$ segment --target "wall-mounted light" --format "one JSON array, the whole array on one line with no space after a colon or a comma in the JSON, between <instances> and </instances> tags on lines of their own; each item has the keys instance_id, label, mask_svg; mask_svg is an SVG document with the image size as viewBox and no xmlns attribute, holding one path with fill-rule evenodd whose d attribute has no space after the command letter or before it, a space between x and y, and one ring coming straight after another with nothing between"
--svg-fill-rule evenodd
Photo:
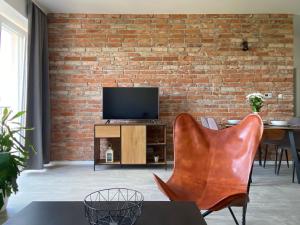
<instances>
[{"instance_id":1,"label":"wall-mounted light","mask_svg":"<svg viewBox=\"0 0 300 225\"><path fill-rule=\"evenodd\" d=\"M242 50L244 51L248 51L249 50L249 46L248 41L244 39L242 43Z\"/></svg>"}]
</instances>

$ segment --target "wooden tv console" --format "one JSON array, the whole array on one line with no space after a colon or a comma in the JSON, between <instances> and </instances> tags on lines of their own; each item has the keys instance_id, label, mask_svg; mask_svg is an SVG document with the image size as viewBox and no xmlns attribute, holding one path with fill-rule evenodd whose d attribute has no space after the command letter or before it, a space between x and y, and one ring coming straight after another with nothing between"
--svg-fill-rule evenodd
<instances>
[{"instance_id":1,"label":"wooden tv console","mask_svg":"<svg viewBox=\"0 0 300 225\"><path fill-rule=\"evenodd\" d=\"M113 165L111 164L120 165L163 165L167 166L166 153L166 146L167 142L166 137L166 124L160 123L119 123L117 124L114 123L110 124L94 124L94 171L96 166L97 165ZM105 140L113 145L114 155L114 163L106 163L104 156L106 149L101 149L101 140ZM154 161L154 156L159 156L159 162ZM101 155L101 150L104 151Z\"/></svg>"}]
</instances>

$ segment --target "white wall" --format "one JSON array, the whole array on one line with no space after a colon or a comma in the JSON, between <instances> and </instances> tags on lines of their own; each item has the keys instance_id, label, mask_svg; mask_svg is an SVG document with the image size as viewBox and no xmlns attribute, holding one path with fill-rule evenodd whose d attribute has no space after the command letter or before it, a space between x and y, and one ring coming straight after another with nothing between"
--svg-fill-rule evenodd
<instances>
[{"instance_id":1,"label":"white wall","mask_svg":"<svg viewBox=\"0 0 300 225\"><path fill-rule=\"evenodd\" d=\"M27 17L24 16L12 6L10 4L3 0L0 0L0 17L9 21L16 25L26 32L27 32L28 26L28 22ZM21 1L25 1L27 0L23 0Z\"/></svg>"},{"instance_id":2,"label":"white wall","mask_svg":"<svg viewBox=\"0 0 300 225\"><path fill-rule=\"evenodd\" d=\"M27 0L3 0L6 2L14 8L21 14L25 17L27 17Z\"/></svg>"},{"instance_id":3,"label":"white wall","mask_svg":"<svg viewBox=\"0 0 300 225\"><path fill-rule=\"evenodd\" d=\"M300 117L300 15L295 15L294 18L294 65L296 69L296 78L295 83L296 81L295 98L295 104L296 116L299 117Z\"/></svg>"}]
</instances>

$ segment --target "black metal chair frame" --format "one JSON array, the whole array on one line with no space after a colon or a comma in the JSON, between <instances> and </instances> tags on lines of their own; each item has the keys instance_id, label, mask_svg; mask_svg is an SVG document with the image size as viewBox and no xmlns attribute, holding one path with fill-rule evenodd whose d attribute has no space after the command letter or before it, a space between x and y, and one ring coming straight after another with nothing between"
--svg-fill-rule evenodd
<instances>
[{"instance_id":1,"label":"black metal chair frame","mask_svg":"<svg viewBox=\"0 0 300 225\"><path fill-rule=\"evenodd\" d=\"M246 221L247 205L248 205L247 200L244 205L242 207L242 225L246 225ZM232 206L229 206L227 207L236 225L240 225L240 224L237 219L231 207ZM252 166L250 174L248 183L247 190L248 195L249 195L250 187L250 186L252 182L252 177L253 167L253 163ZM204 218L205 217L212 213L213 211L208 210L206 211L205 212L201 214Z\"/></svg>"},{"instance_id":2,"label":"black metal chair frame","mask_svg":"<svg viewBox=\"0 0 300 225\"><path fill-rule=\"evenodd\" d=\"M288 155L287 151L289 150L285 149L282 149L280 155L279 159L278 166L276 174L279 175L280 170L281 166L282 159L283 153L284 151L287 159L288 161ZM293 163L293 172L292 181L294 184L295 180L295 163ZM300 150L300 149L297 149L298 154L298 158L300 158L299 154ZM289 165L288 163L288 167L289 169Z\"/></svg>"},{"instance_id":3,"label":"black metal chair frame","mask_svg":"<svg viewBox=\"0 0 300 225\"><path fill-rule=\"evenodd\" d=\"M274 145L275 147L275 166L274 170L275 174L277 174L278 176L280 168L282 159L283 152L285 152L286 160L288 169L289 167L288 154L287 149L281 148L278 147L278 145ZM264 161L263 166L265 169L267 158L269 148L269 144L266 144L265 149ZM281 150L279 158L279 161L278 158L278 152L279 148Z\"/></svg>"}]
</instances>

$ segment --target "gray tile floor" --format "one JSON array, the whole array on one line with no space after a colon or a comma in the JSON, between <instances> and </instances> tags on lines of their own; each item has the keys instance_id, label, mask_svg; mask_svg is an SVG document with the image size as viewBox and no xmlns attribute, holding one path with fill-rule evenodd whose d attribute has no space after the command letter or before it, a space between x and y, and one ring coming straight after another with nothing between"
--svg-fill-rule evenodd
<instances>
[{"instance_id":1,"label":"gray tile floor","mask_svg":"<svg viewBox=\"0 0 300 225\"><path fill-rule=\"evenodd\" d=\"M153 180L152 173L156 173L165 180L171 175L171 169L166 170L162 168L126 167L122 168L118 167L98 167L98 171L94 172L91 165L53 165L48 167L43 171L29 171L23 172L18 181L20 189L17 194L10 197L7 211L0 214L0 224L6 221L7 217L11 217L32 201L80 201L89 193L98 189L114 187L125 187L137 189L143 193L146 200L152 201L159 200L167 200L165 196L158 190ZM296 225L300 224L300 185L291 183L292 170L283 165L280 175L276 176L273 170L274 166L268 165L265 169L258 166L254 168L253 184L250 193L250 203L248 207L247 222L248 225L267 225L271 224L290 225ZM210 215L206 218L208 225L233 225L234 223L227 209ZM236 210L238 217L241 211L238 207Z\"/></svg>"}]
</instances>

